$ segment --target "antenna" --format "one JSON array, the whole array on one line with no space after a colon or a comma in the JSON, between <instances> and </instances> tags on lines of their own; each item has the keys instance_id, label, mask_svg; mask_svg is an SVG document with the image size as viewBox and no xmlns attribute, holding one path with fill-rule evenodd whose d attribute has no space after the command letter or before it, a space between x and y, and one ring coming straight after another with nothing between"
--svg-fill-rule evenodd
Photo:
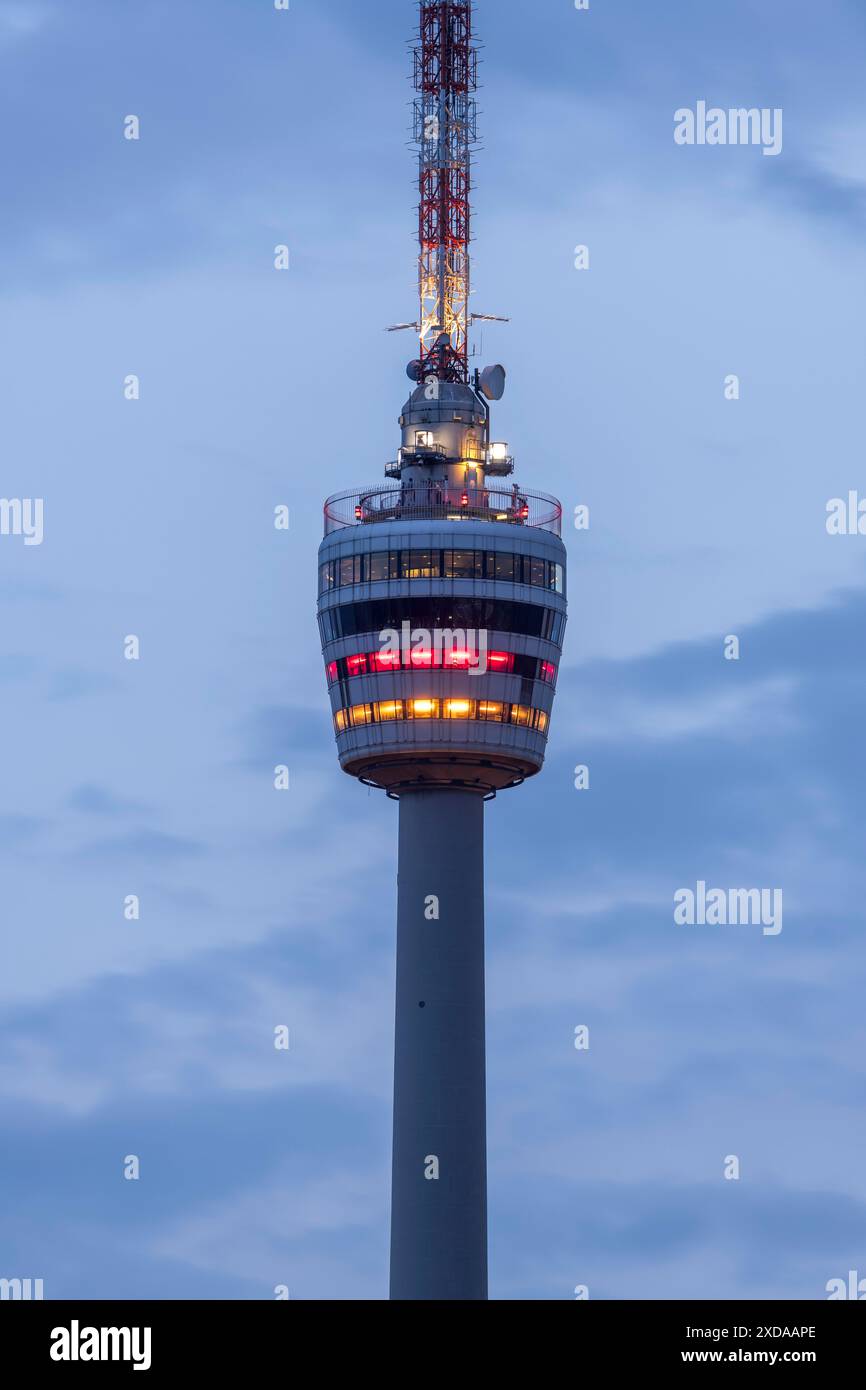
<instances>
[{"instance_id":1,"label":"antenna","mask_svg":"<svg viewBox=\"0 0 866 1390\"><path fill-rule=\"evenodd\" d=\"M414 137L419 149L419 246L420 352L417 380L433 375L443 381L469 383L468 347L470 280L471 152L477 141L477 49L473 43L471 3L466 0L420 0L420 40L414 51Z\"/></svg>"}]
</instances>

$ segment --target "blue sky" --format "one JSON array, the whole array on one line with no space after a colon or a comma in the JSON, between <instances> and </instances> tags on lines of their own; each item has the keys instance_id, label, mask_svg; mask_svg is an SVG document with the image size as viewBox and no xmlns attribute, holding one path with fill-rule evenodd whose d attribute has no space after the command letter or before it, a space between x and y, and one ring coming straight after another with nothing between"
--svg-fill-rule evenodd
<instances>
[{"instance_id":1,"label":"blue sky","mask_svg":"<svg viewBox=\"0 0 866 1390\"><path fill-rule=\"evenodd\" d=\"M386 1296L396 808L338 772L315 624L315 558L325 494L378 479L395 446L410 340L381 330L414 314L413 165L408 148L410 0L294 0L287 15L263 0L0 1L2 496L45 498L45 543L0 536L3 932L0 971L0 1276L43 1277L47 1297L269 1298L279 1282L297 1299ZM854 0L677 3L478 0L484 83L476 199L475 308L513 319L484 329L483 355L510 368L495 433L511 442L522 481L592 509L589 533L568 532L570 623L546 772L488 811L489 1133L492 1297L642 1297L815 1297L852 1267L866 1275L863 862L866 540L826 535L825 502L861 487L866 257L866 11ZM784 109L784 152L676 147L672 113L698 102ZM784 889L784 931L674 926L673 892L696 882ZM272 270L274 245L291 245L291 272ZM272 790L275 764L291 766L291 792ZM141 116L141 141L122 140L126 114ZM141 637L141 661L123 661L126 634ZM277 504L292 508L288 534L270 524ZM128 893L141 895L141 921L122 918ZM141 1181L122 1180L128 1153L141 1157ZM123 400L126 374L141 376L141 400ZM573 790L576 764L591 766L591 790ZM292 1029L289 1054L271 1046L279 1023ZM741 638L740 662L722 660L728 633ZM591 270L572 268L577 243L590 245ZM590 1025L590 1052L572 1048L576 1025ZM740 1181L722 1180L727 1154L741 1158ZM723 399L727 374L741 376L741 400Z\"/></svg>"}]
</instances>

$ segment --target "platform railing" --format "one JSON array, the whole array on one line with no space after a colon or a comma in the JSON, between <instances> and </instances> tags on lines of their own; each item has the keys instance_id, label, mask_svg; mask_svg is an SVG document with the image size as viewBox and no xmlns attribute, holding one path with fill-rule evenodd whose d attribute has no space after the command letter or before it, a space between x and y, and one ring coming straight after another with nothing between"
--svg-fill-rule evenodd
<instances>
[{"instance_id":1,"label":"platform railing","mask_svg":"<svg viewBox=\"0 0 866 1390\"><path fill-rule=\"evenodd\" d=\"M325 535L346 527L406 521L473 521L496 522L541 529L561 535L562 508L558 500L548 495L516 488L500 489L484 487L455 488L444 482L406 483L398 487L375 486L364 489L355 489L329 497L324 506Z\"/></svg>"}]
</instances>

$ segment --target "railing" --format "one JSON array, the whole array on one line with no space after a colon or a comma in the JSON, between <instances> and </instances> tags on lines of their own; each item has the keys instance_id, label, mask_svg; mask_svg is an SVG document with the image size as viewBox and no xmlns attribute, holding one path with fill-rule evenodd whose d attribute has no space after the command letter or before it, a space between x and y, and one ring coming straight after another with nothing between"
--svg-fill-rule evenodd
<instances>
[{"instance_id":1,"label":"railing","mask_svg":"<svg viewBox=\"0 0 866 1390\"><path fill-rule=\"evenodd\" d=\"M407 483L400 487L375 486L334 495L324 503L325 536L339 529L359 525L421 520L440 521L480 520L486 522L499 522L541 529L561 535L561 503L547 494L522 491L515 487L501 490L487 487L454 488L443 481L438 483Z\"/></svg>"}]
</instances>

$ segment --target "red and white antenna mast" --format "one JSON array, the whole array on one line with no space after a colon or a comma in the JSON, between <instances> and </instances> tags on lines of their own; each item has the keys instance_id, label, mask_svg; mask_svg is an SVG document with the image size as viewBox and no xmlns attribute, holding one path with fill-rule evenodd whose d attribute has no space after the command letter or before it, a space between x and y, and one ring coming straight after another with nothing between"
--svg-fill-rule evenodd
<instances>
[{"instance_id":1,"label":"red and white antenna mast","mask_svg":"<svg viewBox=\"0 0 866 1390\"><path fill-rule=\"evenodd\" d=\"M420 0L420 40L415 49L415 139L419 147L419 229L420 357L416 367L419 381L433 375L444 381L469 383L468 336L470 321L470 229L471 151L476 142L477 49L473 42L471 0Z\"/></svg>"}]
</instances>

